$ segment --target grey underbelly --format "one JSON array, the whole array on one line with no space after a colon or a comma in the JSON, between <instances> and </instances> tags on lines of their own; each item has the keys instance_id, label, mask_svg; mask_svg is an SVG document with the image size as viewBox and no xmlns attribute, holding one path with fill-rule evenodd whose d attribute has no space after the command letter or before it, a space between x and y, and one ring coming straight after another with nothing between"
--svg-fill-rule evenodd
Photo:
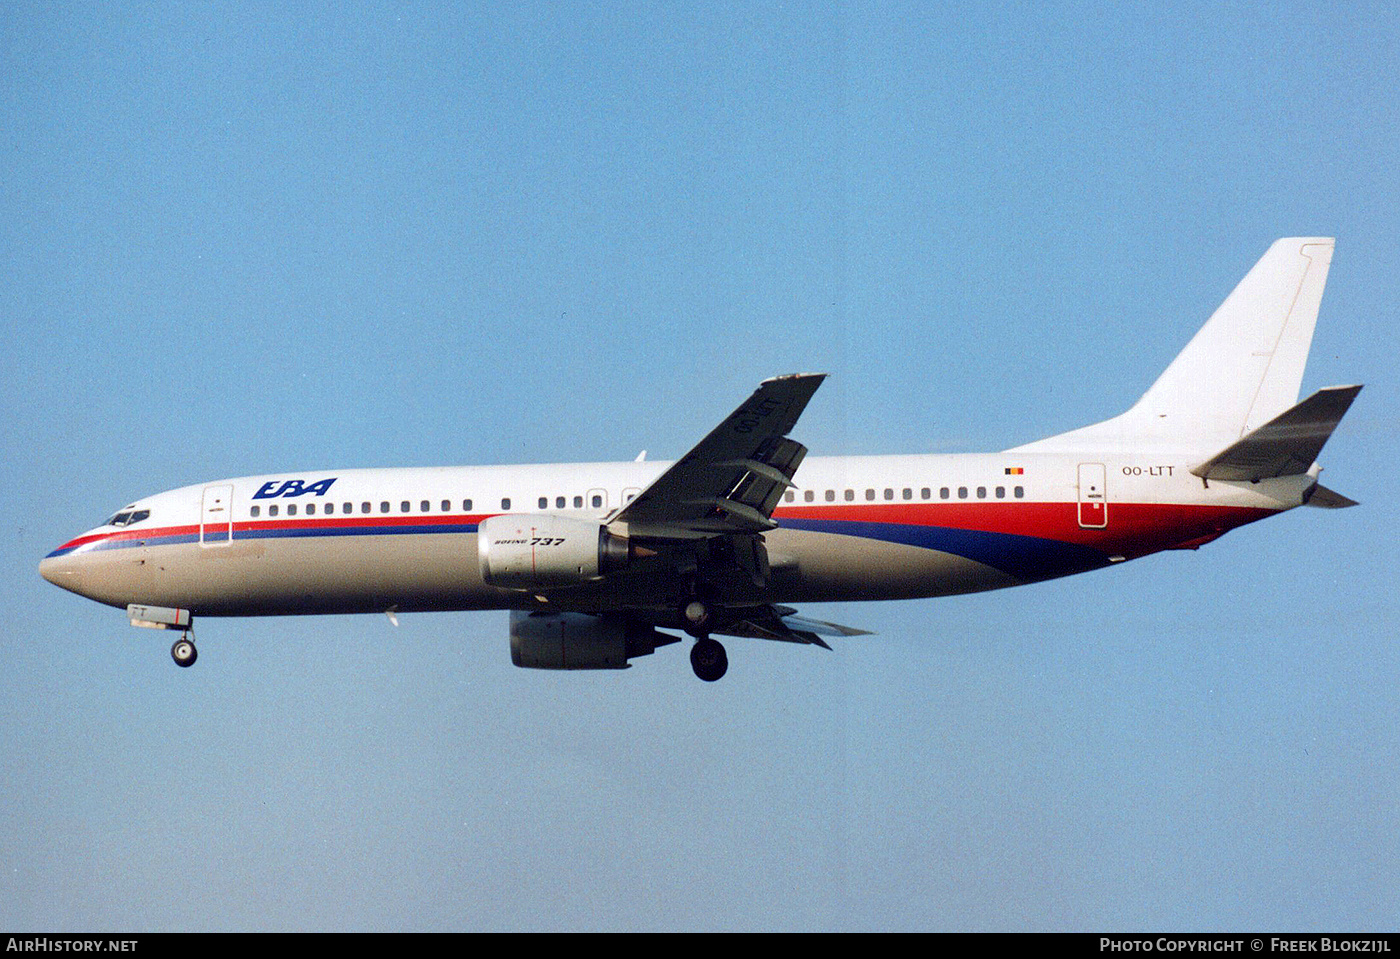
<instances>
[{"instance_id":1,"label":"grey underbelly","mask_svg":"<svg viewBox=\"0 0 1400 959\"><path fill-rule=\"evenodd\" d=\"M492 587L481 580L474 533L247 539L215 547L186 544L94 552L78 569L97 599L118 606L134 603L185 608L206 616L271 615L361 612L541 608L532 594ZM725 601L785 603L898 599L955 594L1016 585L1019 580L986 564L938 550L841 534L778 529L765 536L774 572L766 589L740 585ZM623 608L670 605L685 585L670 576L621 576L602 582L549 592L546 607L595 611Z\"/></svg>"}]
</instances>

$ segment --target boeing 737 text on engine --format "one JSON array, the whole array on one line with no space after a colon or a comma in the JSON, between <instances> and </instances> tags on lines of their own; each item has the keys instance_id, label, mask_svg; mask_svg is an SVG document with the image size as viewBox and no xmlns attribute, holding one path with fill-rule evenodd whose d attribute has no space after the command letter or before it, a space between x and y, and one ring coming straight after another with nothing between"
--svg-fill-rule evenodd
<instances>
[{"instance_id":1,"label":"boeing 737 text on engine","mask_svg":"<svg viewBox=\"0 0 1400 959\"><path fill-rule=\"evenodd\" d=\"M689 633L694 673L712 682L728 669L720 635L829 647L825 638L861 635L864 631L798 616L793 603L906 599L996 589L1097 569L1167 549L1194 549L1239 526L1306 504L1334 509L1356 504L1318 484L1317 455L1362 387L1327 387L1297 401L1333 247L1329 238L1285 238L1275 242L1156 382L1129 411L1103 422L994 454L815 457L789 436L824 375L800 374L771 378L678 461L410 469L345 470L215 480L143 498L54 550L39 565L44 578L80 595L127 610L132 625L181 630L171 654L182 667L196 661L191 622L206 617L508 609L511 655L518 666L557 669L622 668Z\"/></svg>"}]
</instances>

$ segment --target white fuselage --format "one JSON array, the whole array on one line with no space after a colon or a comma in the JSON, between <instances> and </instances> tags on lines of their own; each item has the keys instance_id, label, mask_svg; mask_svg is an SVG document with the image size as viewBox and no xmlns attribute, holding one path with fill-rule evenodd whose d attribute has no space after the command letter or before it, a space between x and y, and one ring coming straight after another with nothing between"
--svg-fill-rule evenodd
<instances>
[{"instance_id":1,"label":"white fuselage","mask_svg":"<svg viewBox=\"0 0 1400 959\"><path fill-rule=\"evenodd\" d=\"M480 467L330 470L216 480L146 497L123 509L128 525L104 524L56 548L40 565L43 576L68 589L115 606L145 604L219 616L511 608L598 611L666 606L675 601L667 582L642 577L631 582L587 583L545 596L486 584L477 559L476 524L495 514L552 514L604 520L668 468L664 461ZM772 603L913 598L986 590L1080 572L1165 549L1196 546L1240 525L1301 504L1316 478L1300 475L1249 483L1204 482L1189 472L1193 456L1010 453L807 458L774 514L778 527L764 536L773 571L769 582L734 601Z\"/></svg>"}]
</instances>

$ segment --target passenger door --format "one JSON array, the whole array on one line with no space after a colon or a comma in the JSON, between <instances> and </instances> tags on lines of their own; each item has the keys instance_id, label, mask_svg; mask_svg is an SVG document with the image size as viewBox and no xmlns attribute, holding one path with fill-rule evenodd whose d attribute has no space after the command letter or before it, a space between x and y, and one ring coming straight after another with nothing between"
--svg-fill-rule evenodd
<instances>
[{"instance_id":1,"label":"passenger door","mask_svg":"<svg viewBox=\"0 0 1400 959\"><path fill-rule=\"evenodd\" d=\"M231 544L232 510L232 485L209 486L203 491L200 533L200 546L222 546Z\"/></svg>"}]
</instances>

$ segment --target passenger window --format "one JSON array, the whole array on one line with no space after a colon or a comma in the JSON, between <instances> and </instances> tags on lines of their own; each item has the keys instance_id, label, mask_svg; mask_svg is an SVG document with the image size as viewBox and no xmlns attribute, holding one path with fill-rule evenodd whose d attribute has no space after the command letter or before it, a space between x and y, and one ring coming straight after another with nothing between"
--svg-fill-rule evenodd
<instances>
[{"instance_id":1,"label":"passenger window","mask_svg":"<svg viewBox=\"0 0 1400 959\"><path fill-rule=\"evenodd\" d=\"M785 491L784 498L785 502L789 502L790 503L795 501L795 493L791 490Z\"/></svg>"},{"instance_id":2,"label":"passenger window","mask_svg":"<svg viewBox=\"0 0 1400 959\"><path fill-rule=\"evenodd\" d=\"M371 512L371 503L366 501L361 504L361 514L367 514Z\"/></svg>"},{"instance_id":3,"label":"passenger window","mask_svg":"<svg viewBox=\"0 0 1400 959\"><path fill-rule=\"evenodd\" d=\"M501 508L504 510L509 510L511 507L511 499L508 497L501 499Z\"/></svg>"},{"instance_id":4,"label":"passenger window","mask_svg":"<svg viewBox=\"0 0 1400 959\"><path fill-rule=\"evenodd\" d=\"M950 498L950 489L947 487L942 487L940 490L940 498L945 500Z\"/></svg>"},{"instance_id":5,"label":"passenger window","mask_svg":"<svg viewBox=\"0 0 1400 959\"><path fill-rule=\"evenodd\" d=\"M562 509L566 508L566 504L567 502L566 497L560 496L556 498L556 509Z\"/></svg>"},{"instance_id":6,"label":"passenger window","mask_svg":"<svg viewBox=\"0 0 1400 959\"><path fill-rule=\"evenodd\" d=\"M583 507L583 496L573 496L573 504L574 508L578 509Z\"/></svg>"},{"instance_id":7,"label":"passenger window","mask_svg":"<svg viewBox=\"0 0 1400 959\"><path fill-rule=\"evenodd\" d=\"M444 512L451 512L451 501L446 499L441 501L441 510Z\"/></svg>"},{"instance_id":8,"label":"passenger window","mask_svg":"<svg viewBox=\"0 0 1400 959\"><path fill-rule=\"evenodd\" d=\"M347 514L353 514L353 504L348 502L342 503L342 513Z\"/></svg>"},{"instance_id":9,"label":"passenger window","mask_svg":"<svg viewBox=\"0 0 1400 959\"><path fill-rule=\"evenodd\" d=\"M865 497L867 501L872 501L876 498L876 494L874 489L867 488Z\"/></svg>"},{"instance_id":10,"label":"passenger window","mask_svg":"<svg viewBox=\"0 0 1400 959\"><path fill-rule=\"evenodd\" d=\"M297 504L293 503L294 504L288 504L287 509L287 515L291 516L297 514Z\"/></svg>"},{"instance_id":11,"label":"passenger window","mask_svg":"<svg viewBox=\"0 0 1400 959\"><path fill-rule=\"evenodd\" d=\"M324 513L329 514L334 514L334 503L326 503L324 507Z\"/></svg>"},{"instance_id":12,"label":"passenger window","mask_svg":"<svg viewBox=\"0 0 1400 959\"><path fill-rule=\"evenodd\" d=\"M1021 486L1016 486L1014 489L1014 496L1019 499L1024 497L1024 488Z\"/></svg>"},{"instance_id":13,"label":"passenger window","mask_svg":"<svg viewBox=\"0 0 1400 959\"><path fill-rule=\"evenodd\" d=\"M835 491L828 489L825 494L825 498L827 502L834 502L836 497L835 496Z\"/></svg>"},{"instance_id":14,"label":"passenger window","mask_svg":"<svg viewBox=\"0 0 1400 959\"><path fill-rule=\"evenodd\" d=\"M814 502L815 494L813 490L806 490L804 493L804 502Z\"/></svg>"},{"instance_id":15,"label":"passenger window","mask_svg":"<svg viewBox=\"0 0 1400 959\"><path fill-rule=\"evenodd\" d=\"M961 499L966 499L968 496L968 487L958 487L958 497Z\"/></svg>"},{"instance_id":16,"label":"passenger window","mask_svg":"<svg viewBox=\"0 0 1400 959\"><path fill-rule=\"evenodd\" d=\"M469 512L472 508L472 499L463 499L463 510Z\"/></svg>"},{"instance_id":17,"label":"passenger window","mask_svg":"<svg viewBox=\"0 0 1400 959\"><path fill-rule=\"evenodd\" d=\"M546 509L548 505L548 501L547 497L540 497L538 500L538 509Z\"/></svg>"},{"instance_id":18,"label":"passenger window","mask_svg":"<svg viewBox=\"0 0 1400 959\"><path fill-rule=\"evenodd\" d=\"M308 503L306 509L306 515L315 515L316 511L316 503Z\"/></svg>"},{"instance_id":19,"label":"passenger window","mask_svg":"<svg viewBox=\"0 0 1400 959\"><path fill-rule=\"evenodd\" d=\"M409 501L401 501L401 513L407 513L411 511L411 505Z\"/></svg>"},{"instance_id":20,"label":"passenger window","mask_svg":"<svg viewBox=\"0 0 1400 959\"><path fill-rule=\"evenodd\" d=\"M269 505L269 516L277 516L279 509L277 505Z\"/></svg>"},{"instance_id":21,"label":"passenger window","mask_svg":"<svg viewBox=\"0 0 1400 959\"><path fill-rule=\"evenodd\" d=\"M256 505L253 505L250 512L252 517L256 517L260 516L260 506Z\"/></svg>"},{"instance_id":22,"label":"passenger window","mask_svg":"<svg viewBox=\"0 0 1400 959\"><path fill-rule=\"evenodd\" d=\"M431 507L430 501L426 500L420 500L420 512L426 513L431 511Z\"/></svg>"},{"instance_id":23,"label":"passenger window","mask_svg":"<svg viewBox=\"0 0 1400 959\"><path fill-rule=\"evenodd\" d=\"M855 497L854 490L850 489L846 489L844 492L844 497L846 501L854 501Z\"/></svg>"},{"instance_id":24,"label":"passenger window","mask_svg":"<svg viewBox=\"0 0 1400 959\"><path fill-rule=\"evenodd\" d=\"M592 496L591 501L593 507L598 508L602 506L602 499L601 495L596 494Z\"/></svg>"},{"instance_id":25,"label":"passenger window","mask_svg":"<svg viewBox=\"0 0 1400 959\"><path fill-rule=\"evenodd\" d=\"M996 496L999 500L1005 498L1006 491L1004 486L997 486L996 489Z\"/></svg>"},{"instance_id":26,"label":"passenger window","mask_svg":"<svg viewBox=\"0 0 1400 959\"><path fill-rule=\"evenodd\" d=\"M986 498L987 494L987 488L980 486L977 489L977 497L980 499Z\"/></svg>"},{"instance_id":27,"label":"passenger window","mask_svg":"<svg viewBox=\"0 0 1400 959\"><path fill-rule=\"evenodd\" d=\"M380 513L390 513L390 503L387 501L381 501L380 508Z\"/></svg>"},{"instance_id":28,"label":"passenger window","mask_svg":"<svg viewBox=\"0 0 1400 959\"><path fill-rule=\"evenodd\" d=\"M902 496L905 501L913 499L913 494L912 489L908 488L904 488L902 492Z\"/></svg>"}]
</instances>

